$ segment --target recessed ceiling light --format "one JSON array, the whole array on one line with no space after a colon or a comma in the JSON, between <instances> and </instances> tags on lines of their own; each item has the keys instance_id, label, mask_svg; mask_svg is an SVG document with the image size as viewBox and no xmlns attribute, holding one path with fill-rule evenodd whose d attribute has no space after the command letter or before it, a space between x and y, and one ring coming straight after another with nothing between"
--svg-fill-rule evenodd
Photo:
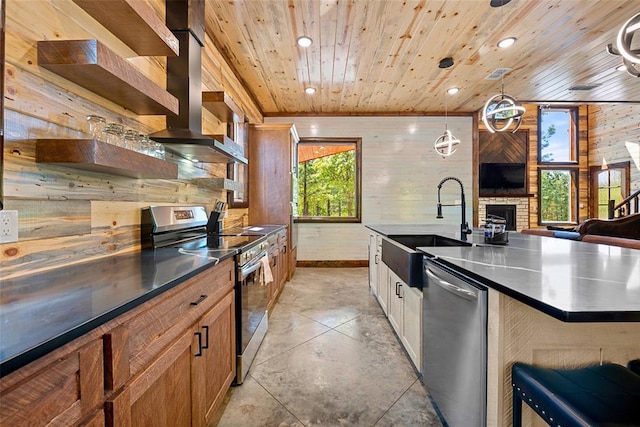
<instances>
[{"instance_id":1,"label":"recessed ceiling light","mask_svg":"<svg viewBox=\"0 0 640 427\"><path fill-rule=\"evenodd\" d=\"M509 47L514 44L517 39L514 37L508 37L498 42L497 46L501 48L505 48Z\"/></svg>"},{"instance_id":2,"label":"recessed ceiling light","mask_svg":"<svg viewBox=\"0 0 640 427\"><path fill-rule=\"evenodd\" d=\"M305 90L306 93L310 95L314 94L316 91L317 90L313 87L306 87Z\"/></svg>"},{"instance_id":3,"label":"recessed ceiling light","mask_svg":"<svg viewBox=\"0 0 640 427\"><path fill-rule=\"evenodd\" d=\"M306 36L302 36L297 39L297 44L301 47L307 47L311 46L313 42L312 39Z\"/></svg>"},{"instance_id":4,"label":"recessed ceiling light","mask_svg":"<svg viewBox=\"0 0 640 427\"><path fill-rule=\"evenodd\" d=\"M453 95L459 92L460 89L457 87L452 87L448 89L447 92L449 95Z\"/></svg>"}]
</instances>

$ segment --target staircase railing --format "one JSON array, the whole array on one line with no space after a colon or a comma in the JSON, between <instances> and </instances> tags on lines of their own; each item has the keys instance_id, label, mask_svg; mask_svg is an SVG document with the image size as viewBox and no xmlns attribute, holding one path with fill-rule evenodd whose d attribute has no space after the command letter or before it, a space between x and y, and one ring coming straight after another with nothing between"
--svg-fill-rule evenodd
<instances>
[{"instance_id":1,"label":"staircase railing","mask_svg":"<svg viewBox=\"0 0 640 427\"><path fill-rule=\"evenodd\" d=\"M608 215L609 219L613 219L615 217L623 217L631 214L640 212L640 189L639 189L627 197L616 206L614 200L609 201L608 211Z\"/></svg>"}]
</instances>

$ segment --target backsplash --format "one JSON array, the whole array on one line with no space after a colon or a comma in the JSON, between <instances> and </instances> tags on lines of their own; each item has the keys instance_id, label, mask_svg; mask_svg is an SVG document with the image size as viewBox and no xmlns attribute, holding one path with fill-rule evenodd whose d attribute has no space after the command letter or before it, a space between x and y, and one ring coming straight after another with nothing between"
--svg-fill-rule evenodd
<instances>
[{"instance_id":1,"label":"backsplash","mask_svg":"<svg viewBox=\"0 0 640 427\"><path fill-rule=\"evenodd\" d=\"M165 87L165 59L161 57L140 57L72 2L46 1L33 2L9 1L6 5L6 59L4 109L5 117L4 159L2 171L4 209L19 211L19 242L0 244L0 266L3 278L15 277L102 257L139 250L140 208L150 205L203 205L210 211L216 199L227 201L227 191L208 183L206 179L227 177L226 164L193 163L167 152L167 161L178 165L178 179L138 179L111 173L91 171L69 166L36 162L36 139L73 139L88 138L86 116L93 113L142 133L151 133L165 128L165 116L138 115L37 65L37 44L38 40L68 40L94 38L127 61L158 86ZM211 42L207 41L203 57L202 91L225 91L243 108L249 121L262 122L262 116ZM226 134L226 125L206 110L203 114L203 134ZM235 225L246 223L247 209L229 210L225 223ZM152 7L164 21L164 0L148 0Z\"/></svg>"}]
</instances>

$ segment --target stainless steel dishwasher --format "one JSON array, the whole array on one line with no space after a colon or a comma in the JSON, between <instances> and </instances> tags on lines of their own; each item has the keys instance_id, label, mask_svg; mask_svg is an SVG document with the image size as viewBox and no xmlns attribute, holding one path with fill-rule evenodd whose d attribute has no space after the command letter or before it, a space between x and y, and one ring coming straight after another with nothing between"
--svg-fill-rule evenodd
<instances>
[{"instance_id":1,"label":"stainless steel dishwasher","mask_svg":"<svg viewBox=\"0 0 640 427\"><path fill-rule=\"evenodd\" d=\"M463 276L425 257L423 264L424 281L423 292L423 380L440 413L450 427L486 426L487 319L487 289L472 279Z\"/></svg>"}]
</instances>

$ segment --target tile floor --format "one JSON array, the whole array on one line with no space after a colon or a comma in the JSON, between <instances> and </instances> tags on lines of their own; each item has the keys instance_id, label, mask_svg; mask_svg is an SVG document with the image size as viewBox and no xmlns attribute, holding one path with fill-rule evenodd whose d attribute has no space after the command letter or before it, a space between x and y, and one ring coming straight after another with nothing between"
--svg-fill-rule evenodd
<instances>
[{"instance_id":1,"label":"tile floor","mask_svg":"<svg viewBox=\"0 0 640 427\"><path fill-rule=\"evenodd\" d=\"M367 268L298 268L294 277L285 287L269 318L269 330L244 383L240 386L232 386L215 420L220 427L295 426L438 426L442 425L416 372L374 297L369 293Z\"/></svg>"}]
</instances>

